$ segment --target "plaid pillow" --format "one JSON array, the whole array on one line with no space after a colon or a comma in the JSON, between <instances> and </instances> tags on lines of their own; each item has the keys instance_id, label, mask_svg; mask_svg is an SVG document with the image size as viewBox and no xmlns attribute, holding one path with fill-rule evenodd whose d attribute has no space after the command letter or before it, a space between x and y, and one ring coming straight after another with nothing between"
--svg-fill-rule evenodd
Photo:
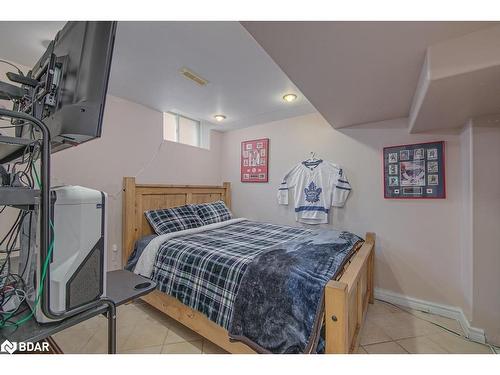
<instances>
[{"instance_id":1,"label":"plaid pillow","mask_svg":"<svg viewBox=\"0 0 500 375\"><path fill-rule=\"evenodd\" d=\"M201 219L204 223L206 225L214 223L226 221L231 219L232 215L231 213L223 201L220 200L215 202L199 204L194 205L196 212Z\"/></svg>"},{"instance_id":2,"label":"plaid pillow","mask_svg":"<svg viewBox=\"0 0 500 375\"><path fill-rule=\"evenodd\" d=\"M146 211L145 214L147 219L155 231L158 235L165 234L188 229L196 228L204 225L204 224L191 205L186 205L178 207Z\"/></svg>"}]
</instances>

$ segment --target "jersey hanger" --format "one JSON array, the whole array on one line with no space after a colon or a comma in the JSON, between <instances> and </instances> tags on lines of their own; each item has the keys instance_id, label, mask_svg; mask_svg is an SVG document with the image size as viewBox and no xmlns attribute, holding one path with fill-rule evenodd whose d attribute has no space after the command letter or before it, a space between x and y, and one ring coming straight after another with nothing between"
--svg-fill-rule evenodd
<instances>
[{"instance_id":1,"label":"jersey hanger","mask_svg":"<svg viewBox=\"0 0 500 375\"><path fill-rule=\"evenodd\" d=\"M305 161L307 161L311 162L312 161L317 161L318 159L317 157L316 159L316 154L313 150L311 153L310 151L310 158Z\"/></svg>"}]
</instances>

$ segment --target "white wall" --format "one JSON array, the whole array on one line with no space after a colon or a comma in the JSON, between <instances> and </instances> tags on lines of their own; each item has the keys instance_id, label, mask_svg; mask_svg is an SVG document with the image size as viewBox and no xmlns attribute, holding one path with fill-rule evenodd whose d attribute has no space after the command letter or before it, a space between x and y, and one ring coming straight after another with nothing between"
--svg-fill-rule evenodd
<instances>
[{"instance_id":1,"label":"white wall","mask_svg":"<svg viewBox=\"0 0 500 375\"><path fill-rule=\"evenodd\" d=\"M500 169L498 165L500 161L500 127L498 123L490 123L479 120L473 122L471 127L472 137L472 154L471 152L473 191L472 197L473 279L473 290L472 321L473 325L484 329L488 340L493 343L500 344L500 243L498 236L500 225Z\"/></svg>"},{"instance_id":2,"label":"white wall","mask_svg":"<svg viewBox=\"0 0 500 375\"><path fill-rule=\"evenodd\" d=\"M70 148L52 155L52 185L63 184L80 185L104 191L109 194L108 227L108 263L112 269L120 266L121 252L121 239L122 177L127 176L135 176L138 182L147 183L182 184L221 184L220 152L221 134L217 132L212 132L210 150L184 145L163 140L162 129L163 113L117 97L107 96L102 137L74 148ZM113 256L111 252L113 243L118 246L119 252Z\"/></svg>"},{"instance_id":3,"label":"white wall","mask_svg":"<svg viewBox=\"0 0 500 375\"><path fill-rule=\"evenodd\" d=\"M223 180L232 182L232 203L235 214L253 219L295 225L292 207L278 206L276 202L276 189L283 175L296 163L308 157L309 152L314 151L321 157L341 165L345 170L353 189L345 208L332 210L331 225L363 235L368 231L376 232L377 237L375 282L377 287L430 301L457 306L464 306L461 276L462 260L460 235L462 207L460 137L454 134L408 135L406 120L402 119L340 130L333 129L319 114L312 114L225 133L223 141ZM384 200L383 195L382 170L382 148L386 146L428 141L446 140L446 152L447 200ZM264 184L239 182L240 141L262 137L270 137L270 183Z\"/></svg>"},{"instance_id":4,"label":"white wall","mask_svg":"<svg viewBox=\"0 0 500 375\"><path fill-rule=\"evenodd\" d=\"M472 321L473 311L473 259L474 255L473 228L473 208L474 186L474 180L472 175L473 167L473 126L470 120L463 129L460 136L461 161L462 171L462 208L460 238L461 242L462 267L461 271L462 277L462 282L461 286L464 294L464 303L463 310L469 321Z\"/></svg>"}]
</instances>

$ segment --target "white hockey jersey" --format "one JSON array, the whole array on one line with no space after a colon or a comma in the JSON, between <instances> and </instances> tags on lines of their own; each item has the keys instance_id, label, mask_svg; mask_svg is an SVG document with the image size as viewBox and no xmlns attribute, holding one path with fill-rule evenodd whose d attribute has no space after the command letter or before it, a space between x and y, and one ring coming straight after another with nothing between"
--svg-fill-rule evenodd
<instances>
[{"instance_id":1,"label":"white hockey jersey","mask_svg":"<svg viewBox=\"0 0 500 375\"><path fill-rule=\"evenodd\" d=\"M328 214L331 207L342 207L347 199L351 189L350 185L345 174L341 168L329 162L318 159L319 160L307 161L301 162L289 171L285 176L278 190L277 196L279 204L288 205L289 191L293 189L293 200L297 221L308 224L317 224L328 223Z\"/></svg>"}]
</instances>

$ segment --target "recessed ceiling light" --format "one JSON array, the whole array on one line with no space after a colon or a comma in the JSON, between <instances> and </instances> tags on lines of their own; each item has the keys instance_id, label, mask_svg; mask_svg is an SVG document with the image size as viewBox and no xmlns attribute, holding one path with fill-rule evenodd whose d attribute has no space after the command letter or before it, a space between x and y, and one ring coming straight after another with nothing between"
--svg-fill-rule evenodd
<instances>
[{"instance_id":1,"label":"recessed ceiling light","mask_svg":"<svg viewBox=\"0 0 500 375\"><path fill-rule=\"evenodd\" d=\"M292 102L296 100L297 99L297 95L296 94L288 93L290 94L286 94L283 96L283 100L287 102Z\"/></svg>"},{"instance_id":2,"label":"recessed ceiling light","mask_svg":"<svg viewBox=\"0 0 500 375\"><path fill-rule=\"evenodd\" d=\"M215 115L214 117L218 123L219 122L220 122L226 119L226 116L225 115L217 114L219 115Z\"/></svg>"}]
</instances>

